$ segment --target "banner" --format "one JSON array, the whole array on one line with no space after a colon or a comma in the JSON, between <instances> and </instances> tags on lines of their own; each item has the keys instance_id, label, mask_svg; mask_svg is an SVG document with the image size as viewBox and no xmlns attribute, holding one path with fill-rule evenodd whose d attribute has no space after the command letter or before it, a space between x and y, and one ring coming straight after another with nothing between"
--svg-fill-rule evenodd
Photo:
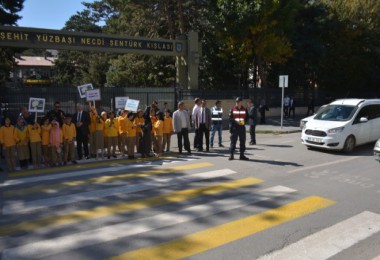
<instances>
[{"instance_id":1,"label":"banner","mask_svg":"<svg viewBox=\"0 0 380 260\"><path fill-rule=\"evenodd\" d=\"M133 112L137 112L139 104L139 100L129 99L128 99L125 105L125 110L131 111Z\"/></svg>"},{"instance_id":2,"label":"banner","mask_svg":"<svg viewBox=\"0 0 380 260\"><path fill-rule=\"evenodd\" d=\"M43 98L36 98L30 97L29 102L29 112L44 112L45 104L45 99Z\"/></svg>"},{"instance_id":3,"label":"banner","mask_svg":"<svg viewBox=\"0 0 380 260\"><path fill-rule=\"evenodd\" d=\"M130 98L128 97L115 97L115 108L118 109L124 109L128 99Z\"/></svg>"},{"instance_id":4,"label":"banner","mask_svg":"<svg viewBox=\"0 0 380 260\"><path fill-rule=\"evenodd\" d=\"M81 98L86 98L86 94L87 90L92 90L93 88L93 86L90 82L89 84L81 85L77 87L78 89L79 94Z\"/></svg>"},{"instance_id":5,"label":"banner","mask_svg":"<svg viewBox=\"0 0 380 260\"><path fill-rule=\"evenodd\" d=\"M86 93L86 99L88 102L92 101L96 101L101 100L101 96L100 89L90 89L92 90L87 90Z\"/></svg>"}]
</instances>

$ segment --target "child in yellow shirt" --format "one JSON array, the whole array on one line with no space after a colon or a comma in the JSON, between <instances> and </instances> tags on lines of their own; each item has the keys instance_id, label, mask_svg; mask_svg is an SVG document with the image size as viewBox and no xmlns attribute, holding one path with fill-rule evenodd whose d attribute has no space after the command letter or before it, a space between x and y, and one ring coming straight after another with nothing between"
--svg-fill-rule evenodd
<instances>
[{"instance_id":1,"label":"child in yellow shirt","mask_svg":"<svg viewBox=\"0 0 380 260\"><path fill-rule=\"evenodd\" d=\"M51 161L51 152L49 148L50 140L50 134L51 128L50 119L47 117L45 117L41 126L42 136L42 154L45 166L46 166L50 165Z\"/></svg>"},{"instance_id":2,"label":"child in yellow shirt","mask_svg":"<svg viewBox=\"0 0 380 260\"><path fill-rule=\"evenodd\" d=\"M163 139L162 150L166 152L170 152L171 136L173 132L173 123L171 115L171 112L168 108L167 110L166 108L165 113L163 128ZM166 146L166 150L165 148Z\"/></svg>"},{"instance_id":3,"label":"child in yellow shirt","mask_svg":"<svg viewBox=\"0 0 380 260\"><path fill-rule=\"evenodd\" d=\"M28 130L28 134L29 142L30 142L31 152L32 162L35 168L37 168L41 166L42 153L42 149L41 145L42 145L41 133L41 129L40 125L36 122L32 123L31 123L27 126Z\"/></svg>"},{"instance_id":4,"label":"child in yellow shirt","mask_svg":"<svg viewBox=\"0 0 380 260\"><path fill-rule=\"evenodd\" d=\"M136 142L136 131L137 127L134 123L133 116L134 116L132 112L129 112L127 116L126 126L127 134L127 139L128 157L130 159L135 159L134 154Z\"/></svg>"},{"instance_id":5,"label":"child in yellow shirt","mask_svg":"<svg viewBox=\"0 0 380 260\"><path fill-rule=\"evenodd\" d=\"M0 141L2 145L3 150L4 150L5 157L8 169L9 172L13 172L17 169L16 168L15 156L16 146L15 127L11 125L11 121L10 117L5 117L5 125L0 128Z\"/></svg>"},{"instance_id":6,"label":"child in yellow shirt","mask_svg":"<svg viewBox=\"0 0 380 260\"><path fill-rule=\"evenodd\" d=\"M96 121L94 137L94 142L96 158L97 160L99 157L99 152L102 159L104 155L104 137L105 121L103 117L98 115L96 109L95 111L96 117Z\"/></svg>"},{"instance_id":7,"label":"child in yellow shirt","mask_svg":"<svg viewBox=\"0 0 380 260\"><path fill-rule=\"evenodd\" d=\"M134 120L134 124L137 126L136 131L136 143L137 151L138 153L142 153L141 149L140 148L140 141L142 137L142 130L144 123L145 119L143 117L143 112L140 108L137 112L137 115Z\"/></svg>"},{"instance_id":8,"label":"child in yellow shirt","mask_svg":"<svg viewBox=\"0 0 380 260\"><path fill-rule=\"evenodd\" d=\"M127 134L126 125L128 120L127 115L127 111L123 109L119 117L117 117L118 127L118 142L119 150L124 158L126 151L125 147L127 144Z\"/></svg>"},{"instance_id":9,"label":"child in yellow shirt","mask_svg":"<svg viewBox=\"0 0 380 260\"><path fill-rule=\"evenodd\" d=\"M164 114L161 112L157 112L156 117L157 119L153 126L154 134L154 146L155 156L158 157L161 155L162 151L163 130L164 118Z\"/></svg>"},{"instance_id":10,"label":"child in yellow shirt","mask_svg":"<svg viewBox=\"0 0 380 260\"><path fill-rule=\"evenodd\" d=\"M90 110L89 114L90 118L89 130L90 136L89 140L90 146L90 153L91 157L96 157L96 144L95 135L96 129L97 115L98 115L95 107L93 106L95 105L90 105Z\"/></svg>"},{"instance_id":11,"label":"child in yellow shirt","mask_svg":"<svg viewBox=\"0 0 380 260\"><path fill-rule=\"evenodd\" d=\"M52 166L56 166L57 164L61 165L62 161L62 154L63 134L62 129L61 129L58 121L54 120L53 120L51 125L52 125L49 137L49 145L51 157L51 164Z\"/></svg>"},{"instance_id":12,"label":"child in yellow shirt","mask_svg":"<svg viewBox=\"0 0 380 260\"><path fill-rule=\"evenodd\" d=\"M77 161L75 159L75 149L74 151L75 146L74 141L75 143L76 134L76 130L75 125L71 122L72 118L71 115L66 115L65 120L65 122L62 127L64 146L64 165L66 165L68 161L70 161L74 164L77 164Z\"/></svg>"},{"instance_id":13,"label":"child in yellow shirt","mask_svg":"<svg viewBox=\"0 0 380 260\"><path fill-rule=\"evenodd\" d=\"M26 126L23 118L19 117L16 124L15 131L16 145L17 155L21 169L27 169L28 167L28 161L30 157L29 149L28 144L28 137L27 128Z\"/></svg>"},{"instance_id":14,"label":"child in yellow shirt","mask_svg":"<svg viewBox=\"0 0 380 260\"><path fill-rule=\"evenodd\" d=\"M112 155L115 159L116 157L116 147L118 144L118 125L116 117L115 119L115 114L113 111L109 112L109 117L105 123L105 127L107 131L107 141L108 145L107 149L108 155L107 153L108 159L110 159L111 153L111 147L113 148L112 151Z\"/></svg>"}]
</instances>

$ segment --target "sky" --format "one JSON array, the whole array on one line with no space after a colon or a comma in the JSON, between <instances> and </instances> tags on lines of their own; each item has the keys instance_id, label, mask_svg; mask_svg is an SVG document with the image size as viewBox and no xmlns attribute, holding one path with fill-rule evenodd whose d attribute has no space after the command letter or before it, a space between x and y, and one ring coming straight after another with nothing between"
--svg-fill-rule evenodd
<instances>
[{"instance_id":1,"label":"sky","mask_svg":"<svg viewBox=\"0 0 380 260\"><path fill-rule=\"evenodd\" d=\"M17 22L18 26L51 29L61 29L65 26L65 22L68 21L71 16L84 9L84 7L80 2L93 2L93 0L25 0L23 10L18 14L23 17Z\"/></svg>"}]
</instances>

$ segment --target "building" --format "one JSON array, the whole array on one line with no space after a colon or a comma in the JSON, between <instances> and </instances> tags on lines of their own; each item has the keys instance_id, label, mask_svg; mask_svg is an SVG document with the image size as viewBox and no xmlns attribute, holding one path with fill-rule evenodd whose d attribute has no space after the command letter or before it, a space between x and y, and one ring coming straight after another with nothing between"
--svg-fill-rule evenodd
<instances>
[{"instance_id":1,"label":"building","mask_svg":"<svg viewBox=\"0 0 380 260\"><path fill-rule=\"evenodd\" d=\"M49 57L27 56L20 56L15 58L16 66L13 75L10 77L13 78L13 82L17 82L23 85L28 86L45 86L51 84L51 78L54 74L54 63L57 58L55 57Z\"/></svg>"}]
</instances>

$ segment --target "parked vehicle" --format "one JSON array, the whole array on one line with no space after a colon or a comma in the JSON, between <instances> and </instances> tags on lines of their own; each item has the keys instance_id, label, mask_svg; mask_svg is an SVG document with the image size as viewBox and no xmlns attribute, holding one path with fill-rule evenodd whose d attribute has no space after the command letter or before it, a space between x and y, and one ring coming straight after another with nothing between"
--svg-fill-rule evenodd
<instances>
[{"instance_id":1,"label":"parked vehicle","mask_svg":"<svg viewBox=\"0 0 380 260\"><path fill-rule=\"evenodd\" d=\"M380 139L378 139L375 145L374 150L374 156L376 160L380 162Z\"/></svg>"},{"instance_id":2,"label":"parked vehicle","mask_svg":"<svg viewBox=\"0 0 380 260\"><path fill-rule=\"evenodd\" d=\"M322 109L310 120L307 123L302 130L302 143L308 147L321 148L331 150L341 150L347 153L352 152L356 146L375 141L380 138L380 99L340 99L331 103Z\"/></svg>"}]
</instances>

